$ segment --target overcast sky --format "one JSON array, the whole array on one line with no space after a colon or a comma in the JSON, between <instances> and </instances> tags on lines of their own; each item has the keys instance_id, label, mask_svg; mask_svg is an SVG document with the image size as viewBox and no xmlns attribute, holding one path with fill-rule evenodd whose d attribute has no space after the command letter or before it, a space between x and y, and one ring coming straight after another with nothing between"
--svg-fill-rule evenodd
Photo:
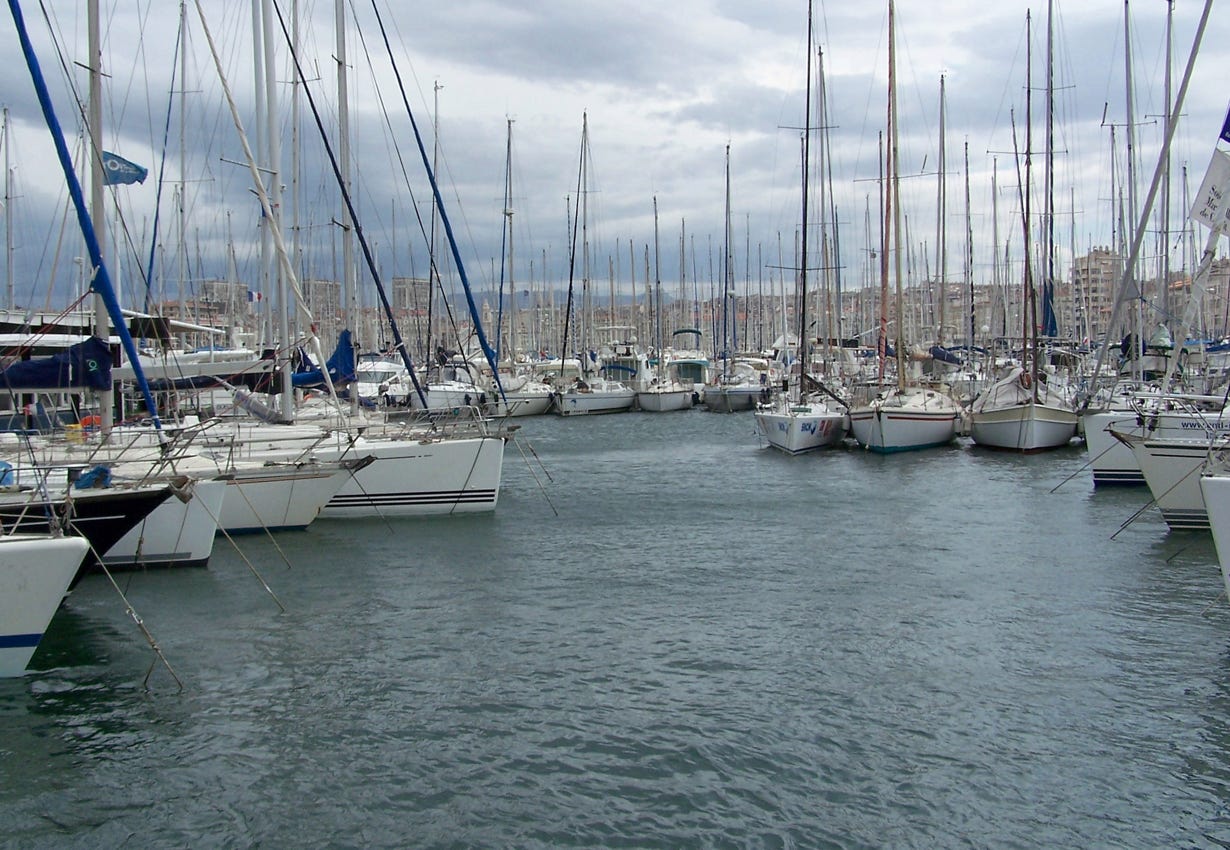
<instances>
[{"instance_id":1,"label":"overcast sky","mask_svg":"<svg viewBox=\"0 0 1230 850\"><path fill-rule=\"evenodd\" d=\"M806 2L711 0L571 2L475 0L430 3L378 0L413 112L430 151L437 98L441 187L472 282L489 290L501 255L508 118L512 123L514 258L517 289L567 283L568 210L576 203L582 116L587 113L591 159L586 199L594 275L604 292L612 265L619 289L644 286L646 252L654 252L654 199L657 203L661 277L668 293L677 296L683 227L685 275L707 298L723 253L727 146L737 289L770 290L781 266L792 266L800 217L800 129L804 124L807 28ZM901 190L916 274L936 271L940 76L946 77L947 277L963 279L967 149L974 278L989 281L992 256L1022 253L1016 149L1026 149L1027 11L1032 9L1033 208L1043 205L1047 4L974 0L901 0L896 8ZM136 269L149 254L162 169L156 293L174 296L183 255L190 279L226 277L229 243L240 279L256 286L258 209L243 159L193 5L188 6L187 84L177 77L178 7L163 0L103 2L106 148L151 169L145 183L116 189L129 244L118 260L126 303L139 299ZM1115 0L1054 3L1056 237L1065 278L1073 241L1078 254L1116 239L1114 199L1128 199L1124 4ZM872 284L867 250L878 235L879 132L886 126L887 3L815 3L815 46L823 55L827 115L813 114L813 160L828 137L830 183L812 166L812 224L818 228L822 190L836 207L843 286ZM359 220L376 250L383 276L426 274L426 247L414 213L429 214L430 192L370 0L347 3L350 97ZM11 112L12 201L17 303L59 305L67 298L81 242L71 222L63 226L65 192L17 45L12 20L4 16L0 44L12 65L0 97ZM1226 109L1224 46L1230 42L1230 17L1214 12L1197 63L1174 150L1172 247L1178 249L1184 176L1194 193L1212 154ZM1133 0L1130 7L1138 197L1143 202L1161 142L1166 48L1166 0ZM301 126L299 216L307 277L334 278L341 203L305 98ZM63 122L78 133L80 124L64 72L85 92L86 17L80 1L51 1L51 30L34 2L24 10ZM203 7L249 132L255 137L252 12L245 2L209 0ZM304 4L301 64L334 144L337 108L333 5ZM285 228L290 230L290 65L286 41L278 35L277 58ZM1179 0L1174 4L1173 85L1177 91L1203 2ZM176 203L182 184L184 252ZM808 266L819 266L816 228ZM998 175L998 203L993 205L992 168ZM999 250L991 242L997 206ZM290 0L277 0L289 23Z\"/></svg>"}]
</instances>

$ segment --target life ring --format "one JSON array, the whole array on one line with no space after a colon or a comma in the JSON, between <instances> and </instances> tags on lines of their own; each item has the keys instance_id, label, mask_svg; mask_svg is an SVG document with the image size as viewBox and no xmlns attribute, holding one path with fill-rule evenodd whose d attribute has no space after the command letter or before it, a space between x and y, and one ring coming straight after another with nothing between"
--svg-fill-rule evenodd
<instances>
[{"instance_id":1,"label":"life ring","mask_svg":"<svg viewBox=\"0 0 1230 850\"><path fill-rule=\"evenodd\" d=\"M1021 386L1028 390L1031 386L1031 377L1029 373L1023 370L1019 379Z\"/></svg>"},{"instance_id":2,"label":"life ring","mask_svg":"<svg viewBox=\"0 0 1230 850\"><path fill-rule=\"evenodd\" d=\"M79 423L83 429L95 429L101 427L101 417L97 415L88 415L80 419Z\"/></svg>"}]
</instances>

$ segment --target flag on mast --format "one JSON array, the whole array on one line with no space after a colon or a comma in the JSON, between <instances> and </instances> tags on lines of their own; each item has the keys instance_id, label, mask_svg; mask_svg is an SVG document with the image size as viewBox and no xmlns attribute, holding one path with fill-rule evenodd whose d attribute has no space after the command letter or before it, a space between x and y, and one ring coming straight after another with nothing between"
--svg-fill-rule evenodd
<instances>
[{"instance_id":1,"label":"flag on mast","mask_svg":"<svg viewBox=\"0 0 1230 850\"><path fill-rule=\"evenodd\" d=\"M104 185L126 185L134 183L143 183L148 173L147 169L108 151L102 151L103 179Z\"/></svg>"}]
</instances>

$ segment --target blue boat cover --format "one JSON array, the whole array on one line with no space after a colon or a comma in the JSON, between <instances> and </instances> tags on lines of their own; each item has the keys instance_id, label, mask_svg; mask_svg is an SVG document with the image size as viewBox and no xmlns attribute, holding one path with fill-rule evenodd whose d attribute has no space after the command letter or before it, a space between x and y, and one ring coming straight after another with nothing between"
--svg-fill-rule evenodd
<instances>
[{"instance_id":1,"label":"blue boat cover","mask_svg":"<svg viewBox=\"0 0 1230 850\"><path fill-rule=\"evenodd\" d=\"M962 359L951 351L943 347L936 345L932 345L929 352L934 360L956 365L960 365L963 363Z\"/></svg>"},{"instance_id":2,"label":"blue boat cover","mask_svg":"<svg viewBox=\"0 0 1230 850\"><path fill-rule=\"evenodd\" d=\"M98 390L107 389L111 384L111 352L107 342L96 337L90 338L54 355L16 362L0 373L0 387L27 389L53 389L88 388Z\"/></svg>"},{"instance_id":3,"label":"blue boat cover","mask_svg":"<svg viewBox=\"0 0 1230 850\"><path fill-rule=\"evenodd\" d=\"M329 377L335 387L354 381L356 374L354 351L351 340L351 333L347 328L339 334L337 347L326 363ZM323 369L314 368L294 373L292 377L293 386L297 388L314 388L326 386Z\"/></svg>"}]
</instances>

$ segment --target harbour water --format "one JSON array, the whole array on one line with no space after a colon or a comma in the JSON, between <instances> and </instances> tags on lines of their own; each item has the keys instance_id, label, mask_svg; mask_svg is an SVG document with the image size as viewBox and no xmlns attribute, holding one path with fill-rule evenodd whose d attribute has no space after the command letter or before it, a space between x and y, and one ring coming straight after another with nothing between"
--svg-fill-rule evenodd
<instances>
[{"instance_id":1,"label":"harbour water","mask_svg":"<svg viewBox=\"0 0 1230 850\"><path fill-rule=\"evenodd\" d=\"M410 522L317 522L306 532L239 541L288 609L283 614L224 540L208 569L123 574L118 581L184 683L182 692L160 666L142 683L153 656L113 588L99 575L83 581L57 616L27 678L0 683L0 845L7 847L1077 847L1230 847L1230 614L1208 534L1169 534L1155 513L1114 534L1148 497L1143 491L1093 491L1083 447L1030 457L985 452L968 445L884 458L849 448L788 459L760 446L751 416L692 413L526 420L506 455L500 506L493 515Z\"/></svg>"}]
</instances>

